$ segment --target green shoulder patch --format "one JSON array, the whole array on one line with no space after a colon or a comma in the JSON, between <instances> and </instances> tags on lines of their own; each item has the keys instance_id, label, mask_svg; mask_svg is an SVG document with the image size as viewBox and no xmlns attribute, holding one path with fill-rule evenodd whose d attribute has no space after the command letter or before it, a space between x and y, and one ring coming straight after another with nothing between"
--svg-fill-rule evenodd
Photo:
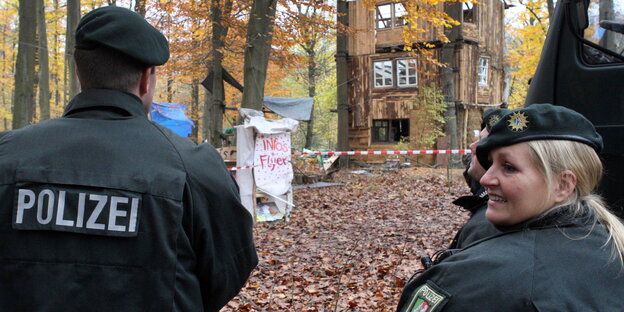
<instances>
[{"instance_id":1,"label":"green shoulder patch","mask_svg":"<svg viewBox=\"0 0 624 312\"><path fill-rule=\"evenodd\" d=\"M427 283L420 286L413 294L404 312L431 312L440 311L451 296L445 292L431 281L427 281Z\"/></svg>"}]
</instances>

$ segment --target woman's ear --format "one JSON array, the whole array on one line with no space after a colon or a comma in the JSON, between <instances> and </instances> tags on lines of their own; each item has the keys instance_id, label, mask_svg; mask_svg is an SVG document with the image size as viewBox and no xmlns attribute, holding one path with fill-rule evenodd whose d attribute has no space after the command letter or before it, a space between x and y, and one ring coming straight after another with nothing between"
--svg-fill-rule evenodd
<instances>
[{"instance_id":1,"label":"woman's ear","mask_svg":"<svg viewBox=\"0 0 624 312\"><path fill-rule=\"evenodd\" d=\"M565 170L565 171L559 174L555 183L555 187L553 195L556 203L562 203L566 201L573 193L576 187L577 181L577 177L573 172L569 170Z\"/></svg>"}]
</instances>

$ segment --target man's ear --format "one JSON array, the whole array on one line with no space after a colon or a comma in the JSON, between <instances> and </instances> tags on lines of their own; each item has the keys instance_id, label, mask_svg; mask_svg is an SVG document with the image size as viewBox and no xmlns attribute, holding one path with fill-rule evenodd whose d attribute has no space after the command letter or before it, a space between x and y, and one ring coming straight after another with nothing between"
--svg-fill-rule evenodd
<instances>
[{"instance_id":1,"label":"man's ear","mask_svg":"<svg viewBox=\"0 0 624 312\"><path fill-rule=\"evenodd\" d=\"M150 77L153 72L153 67L147 67L141 71L141 76L139 86L139 96L141 97L147 93L148 91L149 93L149 87L151 82Z\"/></svg>"},{"instance_id":2,"label":"man's ear","mask_svg":"<svg viewBox=\"0 0 624 312\"><path fill-rule=\"evenodd\" d=\"M561 203L567 200L573 193L576 187L577 181L577 177L573 172L569 170L565 170L565 171L559 174L557 180L555 184L554 194L553 195L556 203Z\"/></svg>"}]
</instances>

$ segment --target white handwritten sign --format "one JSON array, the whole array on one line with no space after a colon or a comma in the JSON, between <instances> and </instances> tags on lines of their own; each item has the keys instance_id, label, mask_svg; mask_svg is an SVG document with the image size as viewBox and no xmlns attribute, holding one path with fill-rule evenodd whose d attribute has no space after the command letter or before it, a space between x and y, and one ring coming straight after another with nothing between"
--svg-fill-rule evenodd
<instances>
[{"instance_id":1,"label":"white handwritten sign","mask_svg":"<svg viewBox=\"0 0 624 312\"><path fill-rule=\"evenodd\" d=\"M293 172L291 162L291 146L290 133L281 133L279 134L258 134L256 139L254 157L254 177L257 186L262 189L275 195L280 195L284 194L289 190L291 182L293 178Z\"/></svg>"}]
</instances>

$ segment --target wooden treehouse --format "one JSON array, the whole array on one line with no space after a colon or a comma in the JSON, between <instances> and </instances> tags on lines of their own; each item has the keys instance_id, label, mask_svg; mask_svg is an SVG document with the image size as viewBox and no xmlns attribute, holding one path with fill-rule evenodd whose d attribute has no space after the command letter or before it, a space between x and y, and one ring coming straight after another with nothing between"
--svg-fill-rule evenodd
<instances>
[{"instance_id":1,"label":"wooden treehouse","mask_svg":"<svg viewBox=\"0 0 624 312\"><path fill-rule=\"evenodd\" d=\"M349 96L349 145L351 150L385 150L395 148L402 137L416 138L427 122L420 117L419 106L415 104L418 93L434 83L442 90L441 69L405 51L402 37L404 8L400 2L388 1L378 1L375 10L371 10L359 1L349 2L349 26L357 31L348 40ZM483 110L489 106L500 105L503 101L504 77L504 30L503 21L505 4L499 0L481 0L478 5L463 2L459 26L454 46L452 70L456 112L458 148L466 148L474 139L474 130L479 128ZM434 43L439 42L436 36L436 29L430 28L426 40ZM435 58L440 59L442 45L438 44L434 51ZM416 146L412 143L411 148L447 148L447 146Z\"/></svg>"}]
</instances>

